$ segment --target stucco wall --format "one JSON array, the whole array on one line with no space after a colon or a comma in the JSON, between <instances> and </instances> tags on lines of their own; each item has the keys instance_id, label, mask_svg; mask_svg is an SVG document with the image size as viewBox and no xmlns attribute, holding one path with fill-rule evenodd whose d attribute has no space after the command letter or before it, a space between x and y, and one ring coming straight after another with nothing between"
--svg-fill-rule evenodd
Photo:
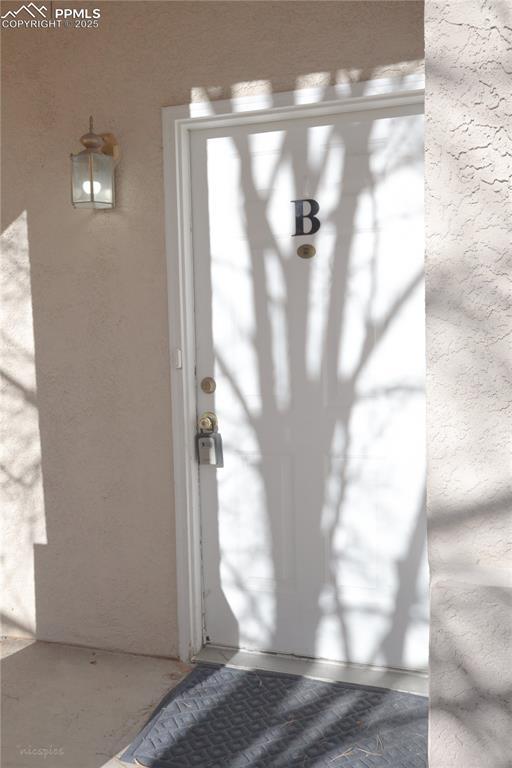
<instances>
[{"instance_id":1,"label":"stucco wall","mask_svg":"<svg viewBox=\"0 0 512 768\"><path fill-rule=\"evenodd\" d=\"M512 322L512 193L512 5L508 2L477 0L447 3L443 1L426 3L426 95L427 259L428 483L429 549L431 569L431 684L430 768L504 768L511 764L510 721L512 713L512 575L512 513L511 457L512 415L510 370Z\"/></svg>"},{"instance_id":2,"label":"stucco wall","mask_svg":"<svg viewBox=\"0 0 512 768\"><path fill-rule=\"evenodd\" d=\"M40 638L174 656L177 646L175 570L171 456L171 427L162 185L161 106L260 90L285 91L311 84L421 71L423 52L423 4L416 2L219 3L215 2L101 2L102 17L99 30L7 30L3 35L3 228L7 244L5 267L9 295L21 265L25 282L18 304L10 302L6 316L9 355L5 356L6 406L11 440L4 459L9 509L4 544L6 630L17 634L36 630ZM91 112L98 130L115 132L122 146L122 159L118 173L118 206L114 212L78 212L69 205L69 153L77 150ZM34 334L31 327L30 302L33 310Z\"/></svg>"}]
</instances>

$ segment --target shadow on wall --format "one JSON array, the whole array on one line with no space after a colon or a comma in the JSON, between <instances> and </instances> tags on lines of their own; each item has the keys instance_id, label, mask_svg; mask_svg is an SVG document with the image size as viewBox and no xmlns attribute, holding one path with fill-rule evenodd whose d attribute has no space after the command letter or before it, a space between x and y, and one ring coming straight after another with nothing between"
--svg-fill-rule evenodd
<instances>
[{"instance_id":1,"label":"shadow on wall","mask_svg":"<svg viewBox=\"0 0 512 768\"><path fill-rule=\"evenodd\" d=\"M26 210L2 233L2 358L0 366L1 387L2 451L0 466L3 503L2 541L3 547L1 559L3 604L1 617L3 633L18 636L32 635L35 631L34 613L35 605L33 559L32 549L35 543L45 543L45 528L39 426L38 417L30 268Z\"/></svg>"},{"instance_id":2,"label":"shadow on wall","mask_svg":"<svg viewBox=\"0 0 512 768\"><path fill-rule=\"evenodd\" d=\"M457 754L462 743L466 754L479 756L478 765L506 768L510 765L510 719L512 708L512 685L510 673L503 660L509 660L512 635L512 591L509 580L508 586L489 586L484 583L474 583L464 574L460 580L453 578L437 581L431 590L430 706L430 738L429 753L432 765L457 764ZM485 505L481 506L480 521L485 518ZM487 628L483 634L481 627Z\"/></svg>"},{"instance_id":3,"label":"shadow on wall","mask_svg":"<svg viewBox=\"0 0 512 768\"><path fill-rule=\"evenodd\" d=\"M512 176L510 141L502 143L510 120L510 106L505 96L510 80L510 67L512 6L509 2L477 3L454 5L431 3L426 6L428 136L427 149L427 320L429 444L428 509L429 553L431 571L430 714L430 756L432 765L507 768L511 763L512 668L511 664L512 618L512 492L510 466L511 409L510 405L511 251L510 180Z\"/></svg>"}]
</instances>

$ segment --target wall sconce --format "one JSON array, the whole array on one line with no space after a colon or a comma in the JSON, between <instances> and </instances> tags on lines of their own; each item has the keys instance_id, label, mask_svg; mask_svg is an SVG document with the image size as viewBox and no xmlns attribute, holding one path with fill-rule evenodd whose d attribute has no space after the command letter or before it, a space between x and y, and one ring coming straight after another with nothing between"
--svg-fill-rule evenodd
<instances>
[{"instance_id":1,"label":"wall sconce","mask_svg":"<svg viewBox=\"0 0 512 768\"><path fill-rule=\"evenodd\" d=\"M73 207L80 208L108 209L115 207L115 179L114 170L119 158L119 146L116 139L111 133L99 134L93 133L93 117L89 119L89 132L84 134L80 139L85 149L77 154L71 154L71 193Z\"/></svg>"}]
</instances>

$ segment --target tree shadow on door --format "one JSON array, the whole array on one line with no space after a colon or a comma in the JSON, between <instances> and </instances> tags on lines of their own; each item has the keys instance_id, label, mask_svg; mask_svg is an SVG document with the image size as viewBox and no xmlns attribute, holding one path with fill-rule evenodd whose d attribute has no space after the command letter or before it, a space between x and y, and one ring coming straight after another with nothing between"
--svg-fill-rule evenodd
<instances>
[{"instance_id":1,"label":"tree shadow on door","mask_svg":"<svg viewBox=\"0 0 512 768\"><path fill-rule=\"evenodd\" d=\"M384 307L379 305L379 251L382 232L376 189L381 180L371 162L373 121L339 123L332 128L323 154L311 145L307 126L294 131L293 139L285 132L278 160L264 191L255 178L250 145L247 135L226 130L238 157L240 172L240 193L246 232L258 232L257 240L248 238L253 319L252 333L245 336L254 356L260 393L257 409L245 395L237 371L237 361L217 343L213 364L230 387L251 432L255 436L260 456L283 455L287 446L276 444L276 435L288 435L293 412L294 388L301 389L304 403L323 403L328 388L328 407L321 411L318 423L308 422L308 437L315 449L307 468L308 508L311 523L307 528L307 554L311 562L327 556L325 572L313 569L307 588L313 612L301 626L300 647L317 649L320 629L328 619L333 622L347 661L362 661L350 629L351 606L345 603L341 578L345 570L354 576L363 567L355 541L353 551L341 552L336 537L351 502L351 488L366 481L364 462L357 460L353 423L362 404L385 403L385 418L375 424L372 435L376 441L396 417L423 396L423 381L386 381L380 387L367 387L364 376L385 344L393 325L422 290L423 269L410 275ZM310 267L291 258L270 224L271 193L278 173L286 164L294 178L294 187L304 192L299 196L314 198L332 163L332 148L336 143L344 146L344 160L336 203L322 219L322 228L334 231L332 251L335 256L324 301L324 325L315 349L318 360L315 371L311 371L308 310L314 289L312 268L297 281L296 270ZM420 470L416 491L406 500L412 509L408 546L398 553L393 567L395 583L394 604L388 610L376 605L365 609L383 619L387 630L374 638L362 663L399 667L406 666L408 624L427 622L427 615L420 615L426 586L421 570L425 548L425 480ZM349 369L340 372L339 351L351 331L346 326L354 268L353 257L359 206L369 205L371 226L367 259L371 278L362 315L364 321L357 353ZM261 622L270 650L291 650L278 644L287 633L290 613L286 591L277 589L274 596L274 618L271 630L248 591L243 609L234 610L242 647L244 622ZM271 568L275 577L280 571L282 520L269 509L276 492L271 478L259 464L256 468L260 477ZM381 172L383 177L422 160L423 143L395 128L387 138L388 158ZM225 576L243 594L247 576L228 560L217 537L215 544L220 567L217 583L225 595ZM284 362L290 387L288 403L284 405L279 381ZM278 300L270 279L277 274L283 287ZM283 737L283 748L293 745L293 738ZM313 148L316 152L316 164L308 163ZM268 266L269 252L274 260L273 272ZM226 462L233 446L226 445ZM336 448L341 433L343 450ZM290 308L304 307L302 315ZM276 339L276 326L283 336Z\"/></svg>"}]
</instances>

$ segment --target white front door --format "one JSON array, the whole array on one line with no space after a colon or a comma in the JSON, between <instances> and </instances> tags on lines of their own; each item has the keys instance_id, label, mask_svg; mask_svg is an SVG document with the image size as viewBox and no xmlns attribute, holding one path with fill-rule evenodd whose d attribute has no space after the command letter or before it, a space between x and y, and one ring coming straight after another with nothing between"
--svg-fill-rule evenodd
<instances>
[{"instance_id":1,"label":"white front door","mask_svg":"<svg viewBox=\"0 0 512 768\"><path fill-rule=\"evenodd\" d=\"M205 641L227 646L410 669L426 668L428 635L427 572L425 544L425 454L423 238L423 114L419 105L194 131L191 140L192 201L195 291L198 413L215 411L223 441L224 469L200 466L200 489ZM214 395L203 392L199 384L210 375L217 381ZM296 250L303 244L314 245L315 256L301 259Z\"/></svg>"}]
</instances>

